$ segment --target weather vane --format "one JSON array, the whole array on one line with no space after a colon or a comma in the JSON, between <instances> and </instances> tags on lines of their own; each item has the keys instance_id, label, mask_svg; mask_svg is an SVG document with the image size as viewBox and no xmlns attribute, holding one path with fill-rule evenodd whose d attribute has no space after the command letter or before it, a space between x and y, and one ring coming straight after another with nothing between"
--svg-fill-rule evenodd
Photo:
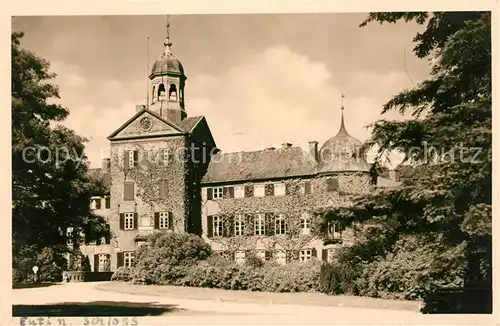
<instances>
[{"instance_id":1,"label":"weather vane","mask_svg":"<svg viewBox=\"0 0 500 326\"><path fill-rule=\"evenodd\" d=\"M170 54L171 51L170 48L172 45L172 43L170 41L170 19L169 15L167 15L166 20L167 20L166 27L166 39L164 44L166 48L165 49L165 54Z\"/></svg>"}]
</instances>

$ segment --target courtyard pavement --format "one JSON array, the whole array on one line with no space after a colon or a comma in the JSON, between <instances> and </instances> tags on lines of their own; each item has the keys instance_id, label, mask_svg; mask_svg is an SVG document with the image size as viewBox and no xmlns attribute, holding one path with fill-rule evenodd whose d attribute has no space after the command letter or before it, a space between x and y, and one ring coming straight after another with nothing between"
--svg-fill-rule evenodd
<instances>
[{"instance_id":1,"label":"courtyard pavement","mask_svg":"<svg viewBox=\"0 0 500 326\"><path fill-rule=\"evenodd\" d=\"M137 325L161 325L165 316L169 322L179 324L307 324L452 324L457 325L461 324L492 325L493 315L423 315L417 312L397 310L301 305L262 303L225 302L216 300L199 300L172 298L162 296L140 295L102 291L94 288L98 283L69 283L37 288L16 289L12 291L13 317L31 316L139 316ZM72 322L73 325L85 324L80 317L80 321ZM149 318L161 315L162 318Z\"/></svg>"}]
</instances>

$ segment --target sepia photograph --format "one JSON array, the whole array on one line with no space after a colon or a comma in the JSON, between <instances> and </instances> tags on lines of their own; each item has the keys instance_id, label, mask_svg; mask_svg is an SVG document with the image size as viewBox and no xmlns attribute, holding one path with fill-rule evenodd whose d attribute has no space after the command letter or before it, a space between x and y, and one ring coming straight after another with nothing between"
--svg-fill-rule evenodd
<instances>
[{"instance_id":1,"label":"sepia photograph","mask_svg":"<svg viewBox=\"0 0 500 326\"><path fill-rule=\"evenodd\" d=\"M21 325L75 325L65 317L78 317L78 325L145 325L144 317L176 318L178 323L275 323L274 319L297 324L424 323L435 316L460 323L460 314L491 315L493 311L492 195L492 11L433 11L203 14L172 14L166 9L153 15L31 15L11 17L12 293L12 318Z\"/></svg>"}]
</instances>

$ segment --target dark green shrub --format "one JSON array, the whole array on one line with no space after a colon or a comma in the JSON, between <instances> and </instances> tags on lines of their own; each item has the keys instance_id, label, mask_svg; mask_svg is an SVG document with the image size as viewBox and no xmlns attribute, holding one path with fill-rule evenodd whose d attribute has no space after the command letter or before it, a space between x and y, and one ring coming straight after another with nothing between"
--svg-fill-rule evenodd
<instances>
[{"instance_id":1,"label":"dark green shrub","mask_svg":"<svg viewBox=\"0 0 500 326\"><path fill-rule=\"evenodd\" d=\"M132 269L131 275L135 283L146 284L177 284L182 283L188 272L191 267L196 265L199 261L207 259L211 254L211 247L197 235L189 234L183 234L168 232L167 233L159 232L150 236L147 245L141 246L136 255L135 264Z\"/></svg>"},{"instance_id":2,"label":"dark green shrub","mask_svg":"<svg viewBox=\"0 0 500 326\"><path fill-rule=\"evenodd\" d=\"M265 261L252 252L248 252L245 256L245 265L256 268L259 268L264 266Z\"/></svg>"},{"instance_id":3,"label":"dark green shrub","mask_svg":"<svg viewBox=\"0 0 500 326\"><path fill-rule=\"evenodd\" d=\"M343 294L358 295L358 290L357 280L361 274L360 267L340 262L336 262L334 263L323 263L321 267L319 281L319 290L324 293L329 294Z\"/></svg>"},{"instance_id":4,"label":"dark green shrub","mask_svg":"<svg viewBox=\"0 0 500 326\"><path fill-rule=\"evenodd\" d=\"M91 267L89 258L90 257L86 256L83 258L82 265L82 271L86 272L90 272L91 271Z\"/></svg>"},{"instance_id":5,"label":"dark green shrub","mask_svg":"<svg viewBox=\"0 0 500 326\"><path fill-rule=\"evenodd\" d=\"M111 278L111 281L117 281L128 282L132 281L131 270L130 268L125 267L121 266L123 267L119 267L113 274Z\"/></svg>"}]
</instances>

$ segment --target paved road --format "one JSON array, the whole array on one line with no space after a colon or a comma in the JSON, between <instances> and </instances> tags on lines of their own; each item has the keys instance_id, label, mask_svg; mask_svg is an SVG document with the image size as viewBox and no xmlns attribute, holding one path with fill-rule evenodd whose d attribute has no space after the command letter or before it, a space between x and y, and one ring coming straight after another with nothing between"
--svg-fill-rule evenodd
<instances>
[{"instance_id":1,"label":"paved road","mask_svg":"<svg viewBox=\"0 0 500 326\"><path fill-rule=\"evenodd\" d=\"M25 315L43 316L49 314L53 315L102 316L158 316L167 317L169 322L180 324L254 324L258 323L277 324L399 324L443 323L450 324L466 324L472 321L462 316L428 316L408 311L382 310L341 307L326 307L224 302L201 300L170 299L165 297L137 295L99 291L93 288L97 283L71 283L40 288L22 289L13 290L12 301L15 316ZM161 324L163 318L156 318L140 317L138 325L148 325ZM473 324L490 324L491 318L487 316L474 316Z\"/></svg>"}]
</instances>

